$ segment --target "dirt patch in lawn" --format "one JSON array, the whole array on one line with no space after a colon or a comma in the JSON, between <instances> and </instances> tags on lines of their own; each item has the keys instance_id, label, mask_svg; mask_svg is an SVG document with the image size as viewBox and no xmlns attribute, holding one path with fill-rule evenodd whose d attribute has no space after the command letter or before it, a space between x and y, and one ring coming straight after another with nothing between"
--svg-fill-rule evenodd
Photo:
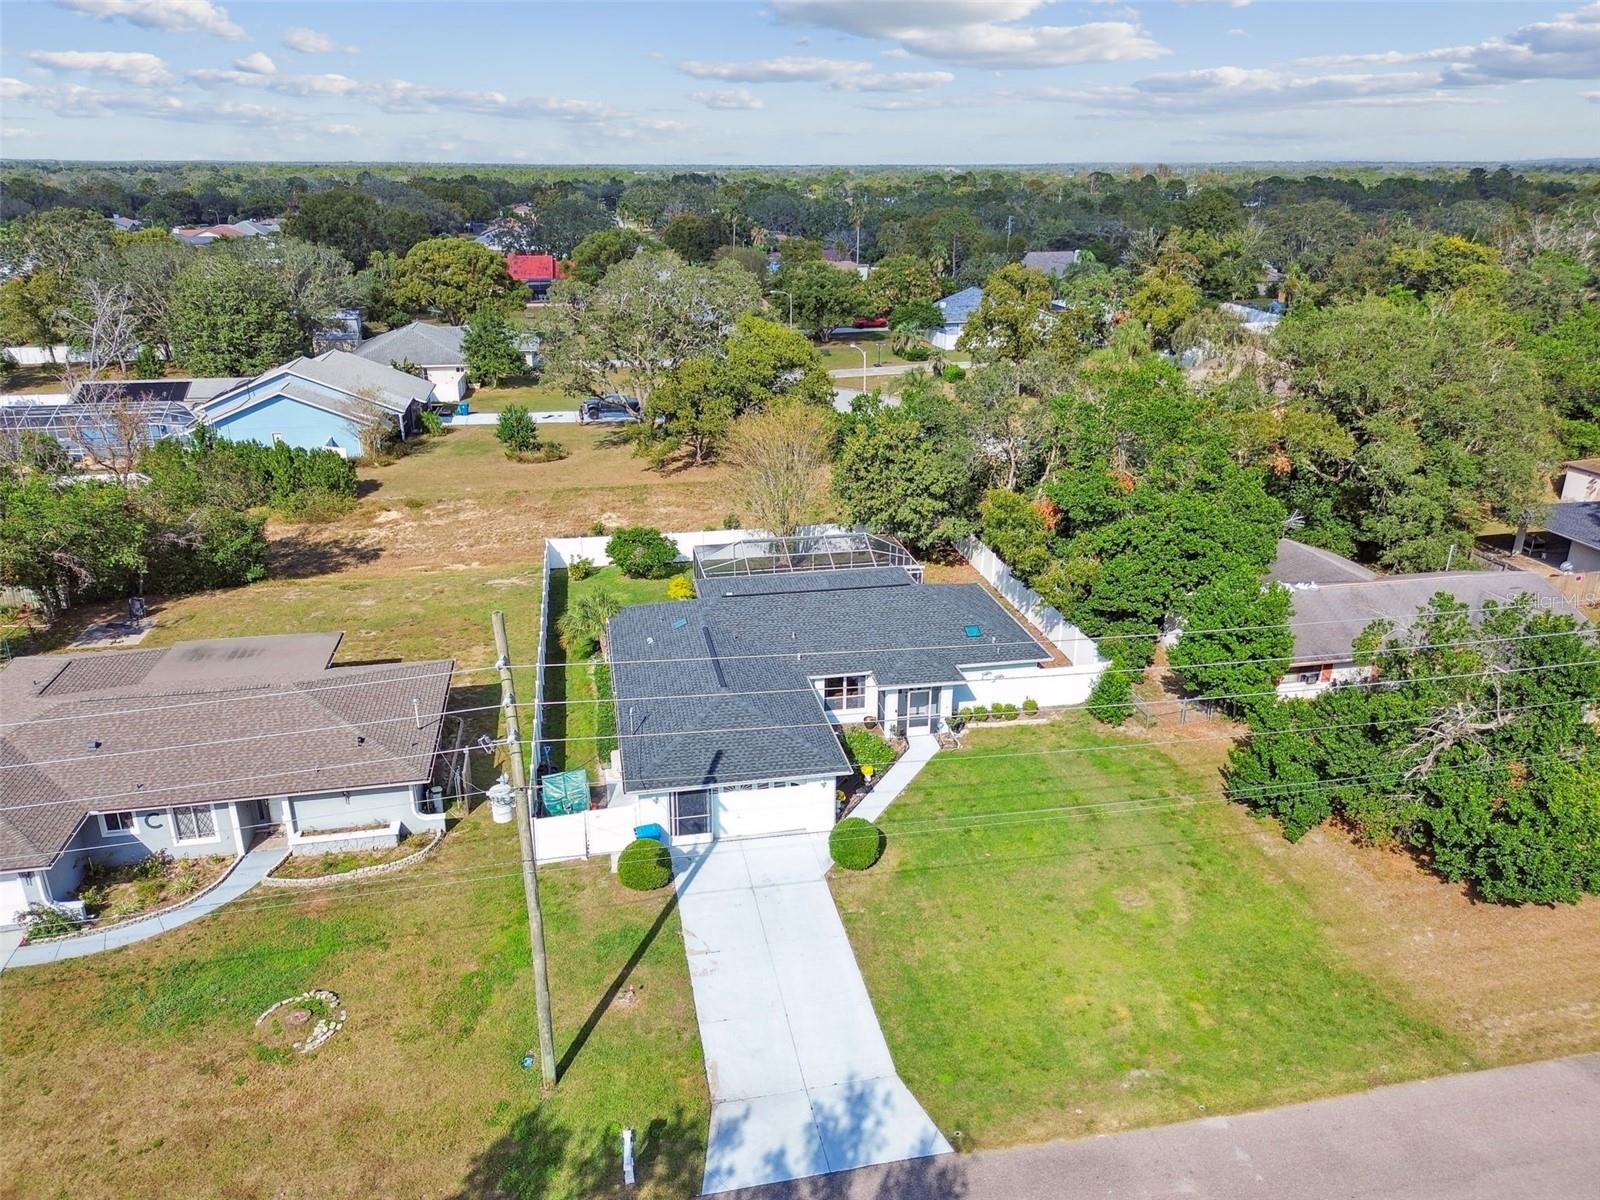
<instances>
[{"instance_id":1,"label":"dirt patch in lawn","mask_svg":"<svg viewBox=\"0 0 1600 1200\"><path fill-rule=\"evenodd\" d=\"M1275 840L1265 843L1270 858L1284 875L1302 886L1335 941L1362 969L1394 982L1413 995L1446 1027L1466 1039L1487 1063L1504 1063L1600 1049L1600 899L1591 898L1575 906L1507 906L1475 902L1462 888L1425 872L1406 854L1359 846L1339 829L1318 828L1296 845Z\"/></svg>"}]
</instances>

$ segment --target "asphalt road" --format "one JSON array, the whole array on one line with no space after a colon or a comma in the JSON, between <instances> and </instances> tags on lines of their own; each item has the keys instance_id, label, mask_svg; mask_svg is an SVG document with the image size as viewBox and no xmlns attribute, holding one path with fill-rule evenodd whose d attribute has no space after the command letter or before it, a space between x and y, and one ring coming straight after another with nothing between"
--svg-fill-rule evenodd
<instances>
[{"instance_id":1,"label":"asphalt road","mask_svg":"<svg viewBox=\"0 0 1600 1200\"><path fill-rule=\"evenodd\" d=\"M745 1200L1133 1200L1176 1197L1212 1200L1594 1200L1600 1196L1600 1055L1590 1055L1387 1087L1356 1095L1231 1117L1219 1117L1125 1134L890 1165L727 1194Z\"/></svg>"}]
</instances>

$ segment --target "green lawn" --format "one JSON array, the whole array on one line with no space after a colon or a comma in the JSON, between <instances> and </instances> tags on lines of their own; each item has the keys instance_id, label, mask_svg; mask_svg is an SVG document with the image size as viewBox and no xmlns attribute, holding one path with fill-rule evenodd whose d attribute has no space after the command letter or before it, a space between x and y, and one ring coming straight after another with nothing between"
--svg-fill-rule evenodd
<instances>
[{"instance_id":1,"label":"green lawn","mask_svg":"<svg viewBox=\"0 0 1600 1200\"><path fill-rule=\"evenodd\" d=\"M601 863L554 865L541 871L558 1057L567 1065L556 1092L542 1098L538 1072L518 1065L537 1039L514 825L494 825L482 807L448 835L437 856L402 874L313 895L252 895L203 921L111 955L6 973L0 980L0 1175L6 1196L95 1198L133 1196L266 1198L368 1196L560 1198L609 1194L620 1177L619 1128L637 1130L646 1196L684 1196L698 1190L708 1109L703 1066L678 921L669 892L641 896L622 889ZM305 1058L256 1047L253 1020L267 1005L315 986L338 992L349 1022L324 1048Z\"/></svg>"},{"instance_id":2,"label":"green lawn","mask_svg":"<svg viewBox=\"0 0 1600 1200\"><path fill-rule=\"evenodd\" d=\"M608 711L610 706L595 702L601 698L597 686L608 671L597 654L593 660L569 661L555 624L571 597L587 591L610 591L626 605L665 601L669 579L629 579L617 567L604 567L583 581L571 581L567 570L552 571L550 594L551 617L546 658L546 687L543 737L552 746L552 763L555 771L590 767L591 782L599 783L599 766L605 763L614 744L614 714Z\"/></svg>"},{"instance_id":3,"label":"green lawn","mask_svg":"<svg viewBox=\"0 0 1600 1200\"><path fill-rule=\"evenodd\" d=\"M960 1131L965 1148L1042 1141L1290 1102L1473 1065L1468 1049L1337 954L1300 892L1274 876L1262 847L1271 844L1242 812L1216 802L1135 813L1116 802L1215 791L1220 750L1214 741L1164 746L1141 744L1141 734L1101 730L1082 715L1041 727L974 730L965 751L940 753L884 818L890 849L878 867L859 875L835 872L832 884L901 1074L944 1131Z\"/></svg>"},{"instance_id":4,"label":"green lawn","mask_svg":"<svg viewBox=\"0 0 1600 1200\"><path fill-rule=\"evenodd\" d=\"M498 412L510 404L521 404L535 410L575 410L585 397L570 393L551 384L538 383L530 380L512 380L501 386L476 388L468 397L471 409L480 412Z\"/></svg>"}]
</instances>

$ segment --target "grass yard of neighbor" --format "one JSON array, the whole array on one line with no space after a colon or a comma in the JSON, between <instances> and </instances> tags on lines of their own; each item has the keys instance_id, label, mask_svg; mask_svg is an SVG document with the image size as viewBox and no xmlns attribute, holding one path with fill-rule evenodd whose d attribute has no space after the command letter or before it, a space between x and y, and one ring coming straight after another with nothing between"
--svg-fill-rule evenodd
<instances>
[{"instance_id":1,"label":"grass yard of neighbor","mask_svg":"<svg viewBox=\"0 0 1600 1200\"><path fill-rule=\"evenodd\" d=\"M500 386L475 388L467 398L472 410L479 412L497 412L511 404L521 404L533 410L576 410L586 397L568 392L552 384L545 384L526 379L509 380Z\"/></svg>"},{"instance_id":2,"label":"grass yard of neighbor","mask_svg":"<svg viewBox=\"0 0 1600 1200\"><path fill-rule=\"evenodd\" d=\"M1479 1062L1465 1040L1443 1029L1400 989L1361 972L1334 944L1299 889L1274 875L1261 846L1276 837L1227 803L1182 804L1136 812L1123 802L1215 790L1222 744L1140 745L1139 735L1097 728L1083 713L1042 727L973 730L965 750L938 754L883 818L889 851L873 871L830 878L901 1075L941 1127L968 1148L1042 1141L1263 1107L1470 1067ZM999 822L994 814L1024 811L1035 815Z\"/></svg>"},{"instance_id":3,"label":"grass yard of neighbor","mask_svg":"<svg viewBox=\"0 0 1600 1200\"><path fill-rule=\"evenodd\" d=\"M554 865L541 872L561 1083L542 1100L539 1071L519 1064L538 1043L514 825L494 825L485 806L451 831L436 855L403 876L349 883L334 893L246 898L211 917L123 951L0 975L0 1124L0 1175L6 1196L96 1199L147 1196L257 1200L338 1196L497 1197L544 1200L609 1193L621 1176L618 1130L636 1129L643 1196L682 1197L698 1190L708 1110L704 1070L678 921L669 891L643 896L621 889L603 863ZM258 1044L253 1021L270 1004L310 988L332 988L348 1011L348 1022L326 1045L307 1057Z\"/></svg>"}]
</instances>

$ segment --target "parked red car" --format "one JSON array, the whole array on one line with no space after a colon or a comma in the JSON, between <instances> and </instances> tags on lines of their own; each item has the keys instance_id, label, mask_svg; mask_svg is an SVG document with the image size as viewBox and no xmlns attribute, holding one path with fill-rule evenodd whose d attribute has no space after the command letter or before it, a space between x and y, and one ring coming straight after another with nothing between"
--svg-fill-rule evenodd
<instances>
[{"instance_id":1,"label":"parked red car","mask_svg":"<svg viewBox=\"0 0 1600 1200\"><path fill-rule=\"evenodd\" d=\"M879 316L867 318L859 318L852 322L852 327L859 329L879 329L888 327L889 320L887 316Z\"/></svg>"}]
</instances>

